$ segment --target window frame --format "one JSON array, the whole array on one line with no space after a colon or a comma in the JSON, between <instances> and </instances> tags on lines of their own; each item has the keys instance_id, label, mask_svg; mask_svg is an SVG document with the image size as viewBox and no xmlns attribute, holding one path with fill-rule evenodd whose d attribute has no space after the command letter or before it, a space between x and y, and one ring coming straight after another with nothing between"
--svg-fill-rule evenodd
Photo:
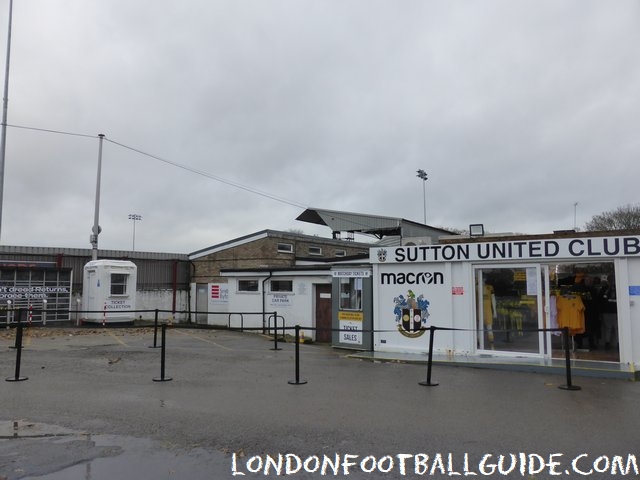
<instances>
[{"instance_id":1,"label":"window frame","mask_svg":"<svg viewBox=\"0 0 640 480\"><path fill-rule=\"evenodd\" d=\"M269 283L269 288L271 293L293 293L293 279L271 279ZM278 288L274 289L274 284L280 284L285 285L287 284L291 287L287 289L282 289Z\"/></svg>"},{"instance_id":2,"label":"window frame","mask_svg":"<svg viewBox=\"0 0 640 480\"><path fill-rule=\"evenodd\" d=\"M110 275L110 296L124 296L128 295L128 289L129 273L119 273L111 272ZM122 292L114 291L114 287L122 287ZM122 277L122 281L115 281L116 277Z\"/></svg>"},{"instance_id":3,"label":"window frame","mask_svg":"<svg viewBox=\"0 0 640 480\"><path fill-rule=\"evenodd\" d=\"M256 278L243 278L241 279L237 279L236 287L237 293L259 293L260 286L259 285L259 280ZM243 283L248 285L251 284L252 286L255 285L255 288L242 288Z\"/></svg>"},{"instance_id":4,"label":"window frame","mask_svg":"<svg viewBox=\"0 0 640 480\"><path fill-rule=\"evenodd\" d=\"M279 242L277 244L277 252L280 253L286 253L290 254L294 253L293 243Z\"/></svg>"},{"instance_id":5,"label":"window frame","mask_svg":"<svg viewBox=\"0 0 640 480\"><path fill-rule=\"evenodd\" d=\"M363 283L363 279L359 277L345 277L339 279L339 310L346 311L363 311L363 302L362 304L364 286Z\"/></svg>"}]
</instances>

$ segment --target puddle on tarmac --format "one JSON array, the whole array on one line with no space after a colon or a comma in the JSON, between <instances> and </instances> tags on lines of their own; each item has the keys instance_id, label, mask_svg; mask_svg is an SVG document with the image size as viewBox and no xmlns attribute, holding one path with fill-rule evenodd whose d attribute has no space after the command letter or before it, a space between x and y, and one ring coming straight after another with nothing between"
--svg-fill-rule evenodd
<instances>
[{"instance_id":1,"label":"puddle on tarmac","mask_svg":"<svg viewBox=\"0 0 640 480\"><path fill-rule=\"evenodd\" d=\"M125 450L117 456L98 458L54 472L43 475L22 477L24 479L71 480L78 479L95 480L120 479L124 480L151 479L163 479L168 478L198 480L210 480L214 478L225 478L230 472L230 461L221 453L217 462L212 459L210 452L194 450L186 452L175 452L159 448L150 442L138 439L124 438L103 437L99 440L104 440L111 444L116 443Z\"/></svg>"},{"instance_id":2,"label":"puddle on tarmac","mask_svg":"<svg viewBox=\"0 0 640 480\"><path fill-rule=\"evenodd\" d=\"M186 450L174 448L146 439L107 435L96 435L65 429L60 427L23 421L17 422L0 422L0 479L81 480L117 480L175 479L206 480L230 477L230 458L223 453L197 448Z\"/></svg>"}]
</instances>

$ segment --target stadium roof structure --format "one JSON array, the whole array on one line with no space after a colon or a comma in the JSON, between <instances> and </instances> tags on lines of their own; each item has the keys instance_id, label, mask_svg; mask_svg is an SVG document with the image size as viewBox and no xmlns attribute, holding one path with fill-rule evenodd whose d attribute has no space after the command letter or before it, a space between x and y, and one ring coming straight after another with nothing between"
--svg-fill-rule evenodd
<instances>
[{"instance_id":1,"label":"stadium roof structure","mask_svg":"<svg viewBox=\"0 0 640 480\"><path fill-rule=\"evenodd\" d=\"M326 226L332 229L334 238L340 238L340 232L356 233L372 235L380 239L389 236L404 238L415 237L436 237L456 234L450 231L401 218L348 212L313 208L308 208L303 212L295 220Z\"/></svg>"}]
</instances>

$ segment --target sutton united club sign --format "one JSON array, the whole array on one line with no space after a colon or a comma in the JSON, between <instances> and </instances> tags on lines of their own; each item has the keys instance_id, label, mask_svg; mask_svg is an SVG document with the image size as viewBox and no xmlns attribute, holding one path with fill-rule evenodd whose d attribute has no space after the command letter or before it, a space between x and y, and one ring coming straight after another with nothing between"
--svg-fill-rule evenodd
<instances>
[{"instance_id":1,"label":"sutton united club sign","mask_svg":"<svg viewBox=\"0 0 640 480\"><path fill-rule=\"evenodd\" d=\"M640 256L640 236L627 236L623 237L602 237L584 238L507 241L461 244L441 244L387 248L372 248L370 258L375 263L443 262L448 261L510 260L561 259L598 258L636 256Z\"/></svg>"}]
</instances>

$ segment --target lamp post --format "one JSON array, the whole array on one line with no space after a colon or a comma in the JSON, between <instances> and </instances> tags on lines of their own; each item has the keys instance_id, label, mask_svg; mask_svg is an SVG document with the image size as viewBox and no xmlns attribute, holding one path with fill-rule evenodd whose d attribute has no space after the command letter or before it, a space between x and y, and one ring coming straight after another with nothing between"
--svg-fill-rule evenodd
<instances>
[{"instance_id":1,"label":"lamp post","mask_svg":"<svg viewBox=\"0 0 640 480\"><path fill-rule=\"evenodd\" d=\"M135 229L136 221L140 221L142 220L142 216L137 214L130 214L129 213L128 218L133 221L133 234L132 251L136 252L135 251Z\"/></svg>"},{"instance_id":2,"label":"lamp post","mask_svg":"<svg viewBox=\"0 0 640 480\"><path fill-rule=\"evenodd\" d=\"M574 205L574 230L576 230L577 226L577 207L579 202L575 202Z\"/></svg>"},{"instance_id":3,"label":"lamp post","mask_svg":"<svg viewBox=\"0 0 640 480\"><path fill-rule=\"evenodd\" d=\"M7 44L5 68L5 76L3 101L2 120L0 136L0 228L1 230L2 219L4 188L5 157L6 145L6 131L7 123L8 101L9 75L11 46L12 19L13 0L10 0L9 5L9 13L7 37Z\"/></svg>"},{"instance_id":4,"label":"lamp post","mask_svg":"<svg viewBox=\"0 0 640 480\"><path fill-rule=\"evenodd\" d=\"M101 228L99 225L99 217L100 195L101 180L102 158L102 154L104 134L99 134L98 137L99 141L98 160L96 184L95 202L94 211L94 223L92 229L92 233L90 236L90 242L92 245L92 260L97 260L98 252L98 237L101 232Z\"/></svg>"},{"instance_id":5,"label":"lamp post","mask_svg":"<svg viewBox=\"0 0 640 480\"><path fill-rule=\"evenodd\" d=\"M418 169L417 172L417 177L423 180L423 191L424 213L424 222L423 222L426 226L426 182L428 178L428 176L426 172L422 169Z\"/></svg>"}]
</instances>

